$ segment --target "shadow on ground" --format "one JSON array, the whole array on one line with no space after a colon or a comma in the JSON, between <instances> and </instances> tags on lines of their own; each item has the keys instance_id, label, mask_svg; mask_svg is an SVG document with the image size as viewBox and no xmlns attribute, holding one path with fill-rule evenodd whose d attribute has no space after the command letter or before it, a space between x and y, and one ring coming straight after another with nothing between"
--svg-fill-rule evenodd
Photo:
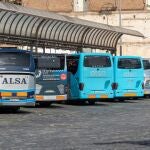
<instances>
[{"instance_id":1,"label":"shadow on ground","mask_svg":"<svg viewBox=\"0 0 150 150\"><path fill-rule=\"evenodd\" d=\"M34 112L32 112L24 110L20 110L22 109L15 111L17 110L14 110L6 108L0 108L0 114L19 114L24 115L29 114Z\"/></svg>"},{"instance_id":2,"label":"shadow on ground","mask_svg":"<svg viewBox=\"0 0 150 150\"><path fill-rule=\"evenodd\" d=\"M111 145L122 144L126 144L139 145L146 146L150 146L150 140L144 140L142 141L118 141L110 142L106 142L92 143L95 145Z\"/></svg>"},{"instance_id":3,"label":"shadow on ground","mask_svg":"<svg viewBox=\"0 0 150 150\"><path fill-rule=\"evenodd\" d=\"M40 106L40 105L37 105L38 106L32 107L32 108L61 109L64 108L63 105L57 105L57 104L53 104L49 106L48 104L47 106ZM30 108L31 108L31 107Z\"/></svg>"},{"instance_id":4,"label":"shadow on ground","mask_svg":"<svg viewBox=\"0 0 150 150\"><path fill-rule=\"evenodd\" d=\"M110 104L98 103L100 102L95 102L95 104L91 105L87 102L77 101L74 101L70 102L64 104L66 105L79 106L88 106L92 107L93 105L93 107L100 106L108 106Z\"/></svg>"}]
</instances>

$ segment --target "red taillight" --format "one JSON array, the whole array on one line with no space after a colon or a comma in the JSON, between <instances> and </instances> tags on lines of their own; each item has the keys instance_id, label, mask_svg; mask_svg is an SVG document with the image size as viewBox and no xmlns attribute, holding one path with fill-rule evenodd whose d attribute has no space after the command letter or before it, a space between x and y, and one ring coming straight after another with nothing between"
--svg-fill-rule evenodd
<instances>
[{"instance_id":1,"label":"red taillight","mask_svg":"<svg viewBox=\"0 0 150 150\"><path fill-rule=\"evenodd\" d=\"M61 80L66 80L67 79L67 75L65 74L61 74L60 77Z\"/></svg>"},{"instance_id":2,"label":"red taillight","mask_svg":"<svg viewBox=\"0 0 150 150\"><path fill-rule=\"evenodd\" d=\"M84 83L79 83L79 90L81 90L81 92L84 88Z\"/></svg>"},{"instance_id":3,"label":"red taillight","mask_svg":"<svg viewBox=\"0 0 150 150\"><path fill-rule=\"evenodd\" d=\"M118 87L118 83L112 83L111 87L112 85L112 90L116 90Z\"/></svg>"},{"instance_id":4,"label":"red taillight","mask_svg":"<svg viewBox=\"0 0 150 150\"><path fill-rule=\"evenodd\" d=\"M142 89L144 89L144 83L142 83Z\"/></svg>"}]
</instances>

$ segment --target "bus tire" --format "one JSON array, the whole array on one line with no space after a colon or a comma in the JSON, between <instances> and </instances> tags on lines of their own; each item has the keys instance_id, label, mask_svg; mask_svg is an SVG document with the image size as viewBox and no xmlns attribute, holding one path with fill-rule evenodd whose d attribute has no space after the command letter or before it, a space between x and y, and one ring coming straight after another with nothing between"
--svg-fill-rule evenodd
<instances>
[{"instance_id":1,"label":"bus tire","mask_svg":"<svg viewBox=\"0 0 150 150\"><path fill-rule=\"evenodd\" d=\"M93 100L88 100L89 105L95 105L95 101Z\"/></svg>"},{"instance_id":2,"label":"bus tire","mask_svg":"<svg viewBox=\"0 0 150 150\"><path fill-rule=\"evenodd\" d=\"M48 107L53 103L51 102L40 102L39 105L41 107Z\"/></svg>"},{"instance_id":3,"label":"bus tire","mask_svg":"<svg viewBox=\"0 0 150 150\"><path fill-rule=\"evenodd\" d=\"M10 108L12 112L16 112L21 109L19 108L21 107L13 107L11 108Z\"/></svg>"}]
</instances>

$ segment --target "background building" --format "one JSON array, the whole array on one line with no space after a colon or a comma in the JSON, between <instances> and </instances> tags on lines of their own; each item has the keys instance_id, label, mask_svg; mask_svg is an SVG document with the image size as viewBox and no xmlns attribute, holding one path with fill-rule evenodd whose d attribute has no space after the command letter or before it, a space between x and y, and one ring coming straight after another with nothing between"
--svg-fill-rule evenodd
<instances>
[{"instance_id":1,"label":"background building","mask_svg":"<svg viewBox=\"0 0 150 150\"><path fill-rule=\"evenodd\" d=\"M63 14L74 17L76 17L97 22L115 26L119 26L121 21L121 23L122 27L139 31L144 34L145 38L143 39L130 36L123 36L122 41L123 56L124 55L137 55L145 57L150 57L150 27L149 29L150 23L150 0L3 0L1 1L5 1L18 4L27 7L45 10L48 11L55 12ZM121 10L121 20L120 18L120 11L118 10ZM119 51L119 45L118 47L118 53Z\"/></svg>"}]
</instances>

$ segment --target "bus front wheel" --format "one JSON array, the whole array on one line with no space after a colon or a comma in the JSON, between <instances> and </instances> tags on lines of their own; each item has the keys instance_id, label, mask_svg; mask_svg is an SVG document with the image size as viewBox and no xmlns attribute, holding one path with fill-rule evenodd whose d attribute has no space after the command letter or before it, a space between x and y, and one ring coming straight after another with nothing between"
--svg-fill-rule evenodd
<instances>
[{"instance_id":1,"label":"bus front wheel","mask_svg":"<svg viewBox=\"0 0 150 150\"><path fill-rule=\"evenodd\" d=\"M51 102L40 102L39 105L41 107L48 107L53 103Z\"/></svg>"},{"instance_id":2,"label":"bus front wheel","mask_svg":"<svg viewBox=\"0 0 150 150\"><path fill-rule=\"evenodd\" d=\"M93 100L88 100L89 105L95 105L95 101Z\"/></svg>"},{"instance_id":3,"label":"bus front wheel","mask_svg":"<svg viewBox=\"0 0 150 150\"><path fill-rule=\"evenodd\" d=\"M10 108L12 112L16 112L21 109L19 108L21 107L13 107L11 108Z\"/></svg>"}]
</instances>

